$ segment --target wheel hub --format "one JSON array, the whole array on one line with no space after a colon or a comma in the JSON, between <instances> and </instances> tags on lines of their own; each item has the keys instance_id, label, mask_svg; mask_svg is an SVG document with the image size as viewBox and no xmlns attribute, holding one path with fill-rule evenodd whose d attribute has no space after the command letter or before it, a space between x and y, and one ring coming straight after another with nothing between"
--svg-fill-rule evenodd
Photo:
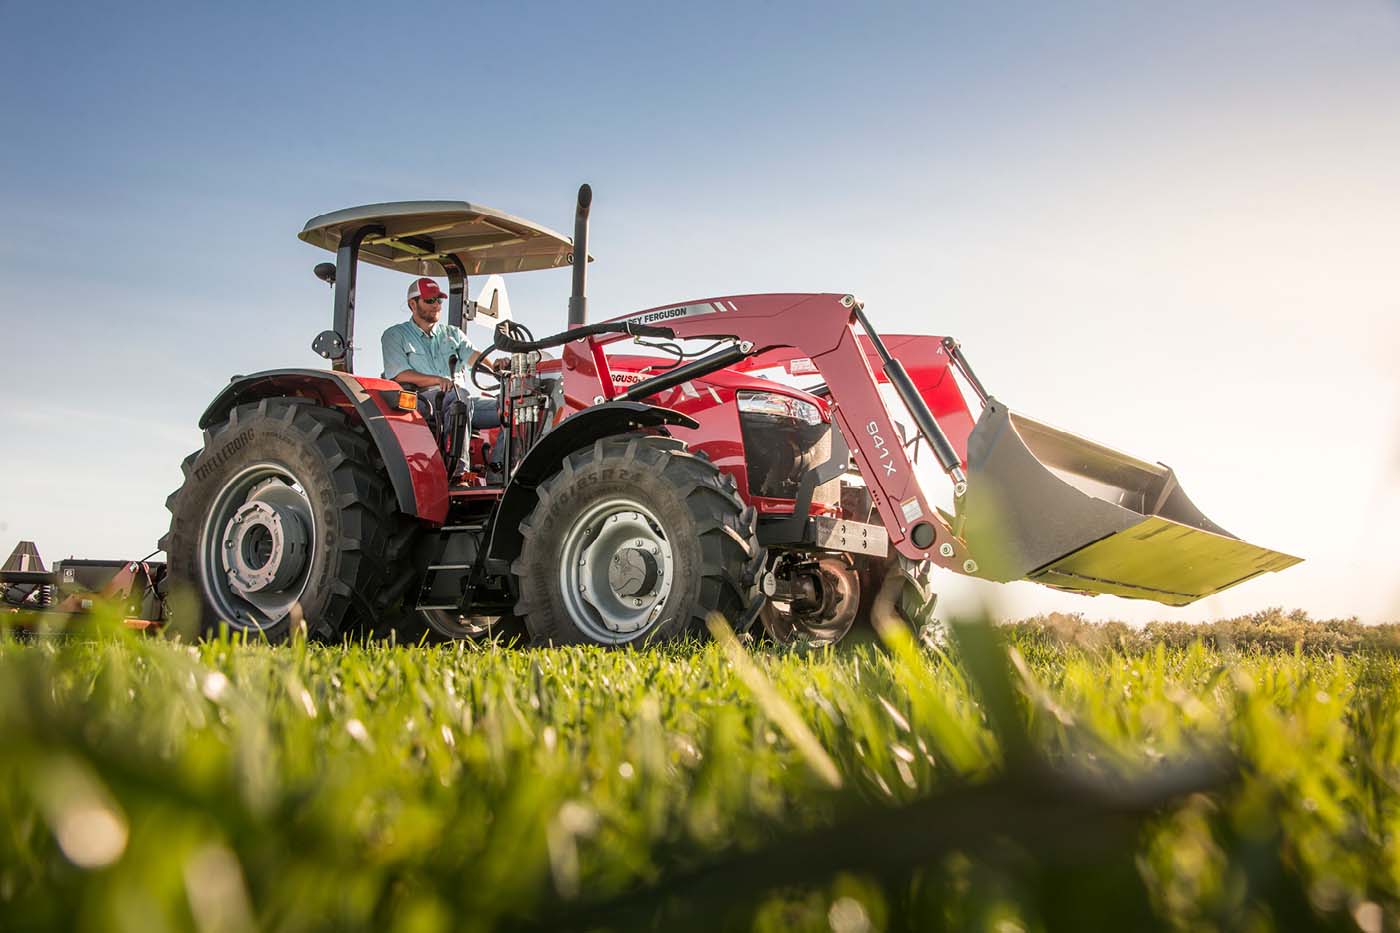
<instances>
[{"instance_id":1,"label":"wheel hub","mask_svg":"<svg viewBox=\"0 0 1400 933\"><path fill-rule=\"evenodd\" d=\"M226 481L211 504L199 536L199 559L206 595L224 620L239 629L264 629L287 617L300 601L309 579L317 527L315 515L305 489L285 466L270 461L251 465Z\"/></svg>"},{"instance_id":2,"label":"wheel hub","mask_svg":"<svg viewBox=\"0 0 1400 933\"><path fill-rule=\"evenodd\" d=\"M232 589L242 595L283 590L300 575L306 564L307 548L306 534L299 517L291 509L263 501L247 501L238 508L225 526L222 541L222 561Z\"/></svg>"},{"instance_id":3,"label":"wheel hub","mask_svg":"<svg viewBox=\"0 0 1400 933\"><path fill-rule=\"evenodd\" d=\"M654 554L648 550L636 547L627 547L614 554L609 571L609 583L614 592L621 597L638 597L653 593L659 580L659 566Z\"/></svg>"},{"instance_id":4,"label":"wheel hub","mask_svg":"<svg viewBox=\"0 0 1400 933\"><path fill-rule=\"evenodd\" d=\"M658 620L673 580L671 547L652 513L633 501L612 500L601 503L586 512L567 534L562 553L561 579L565 600L576 623L597 640L615 644L632 639Z\"/></svg>"}]
</instances>

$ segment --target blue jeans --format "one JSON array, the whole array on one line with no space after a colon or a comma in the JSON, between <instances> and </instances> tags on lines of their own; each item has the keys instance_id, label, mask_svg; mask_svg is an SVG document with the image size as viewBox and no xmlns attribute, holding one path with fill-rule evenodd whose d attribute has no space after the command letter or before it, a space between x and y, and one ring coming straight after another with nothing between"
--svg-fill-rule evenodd
<instances>
[{"instance_id":1,"label":"blue jeans","mask_svg":"<svg viewBox=\"0 0 1400 933\"><path fill-rule=\"evenodd\" d=\"M465 389L458 387L445 394L441 389L424 389L418 391L418 410L425 418L429 418L429 411L438 411L444 402L444 395L448 403L468 404L470 414L469 431L499 428L501 423L497 399L470 396Z\"/></svg>"},{"instance_id":2,"label":"blue jeans","mask_svg":"<svg viewBox=\"0 0 1400 933\"><path fill-rule=\"evenodd\" d=\"M497 399L470 396L464 388L457 387L447 392L439 389L427 389L418 391L418 408L420 413L430 421L429 412L439 412L443 403L467 405L469 413L468 433L481 430L500 428L501 422ZM499 470L504 449L504 444L498 443L491 446L488 458L490 464Z\"/></svg>"},{"instance_id":3,"label":"blue jeans","mask_svg":"<svg viewBox=\"0 0 1400 933\"><path fill-rule=\"evenodd\" d=\"M478 397L471 397L470 427L471 431L499 428L501 424L499 409L497 400L492 398Z\"/></svg>"}]
</instances>

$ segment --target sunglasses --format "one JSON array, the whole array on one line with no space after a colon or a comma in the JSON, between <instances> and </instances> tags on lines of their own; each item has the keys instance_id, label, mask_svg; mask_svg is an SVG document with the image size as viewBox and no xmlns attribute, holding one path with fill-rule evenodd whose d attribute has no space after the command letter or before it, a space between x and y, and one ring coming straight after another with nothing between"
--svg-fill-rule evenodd
<instances>
[{"instance_id":1,"label":"sunglasses","mask_svg":"<svg viewBox=\"0 0 1400 933\"><path fill-rule=\"evenodd\" d=\"M440 304L442 300L442 297L426 298L419 297L417 300L426 304Z\"/></svg>"}]
</instances>

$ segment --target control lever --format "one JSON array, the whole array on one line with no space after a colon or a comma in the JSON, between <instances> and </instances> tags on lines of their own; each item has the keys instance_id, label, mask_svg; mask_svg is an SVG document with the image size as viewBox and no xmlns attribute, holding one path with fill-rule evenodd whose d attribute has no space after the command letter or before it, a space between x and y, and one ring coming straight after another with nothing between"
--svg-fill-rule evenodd
<instances>
[{"instance_id":1,"label":"control lever","mask_svg":"<svg viewBox=\"0 0 1400 933\"><path fill-rule=\"evenodd\" d=\"M462 400L456 379L460 360L457 354L449 356L450 385L442 394L439 416L439 436L442 440L448 475L450 482L461 469L471 469L466 457L467 439L470 433L470 402ZM452 409L457 409L450 417L448 411Z\"/></svg>"}]
</instances>

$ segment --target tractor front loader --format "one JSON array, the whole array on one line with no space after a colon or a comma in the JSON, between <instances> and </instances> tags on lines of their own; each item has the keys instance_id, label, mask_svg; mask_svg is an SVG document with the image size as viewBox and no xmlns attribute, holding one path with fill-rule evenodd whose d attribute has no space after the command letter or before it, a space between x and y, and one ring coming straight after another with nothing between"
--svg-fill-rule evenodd
<instances>
[{"instance_id":1,"label":"tractor front loader","mask_svg":"<svg viewBox=\"0 0 1400 933\"><path fill-rule=\"evenodd\" d=\"M334 287L332 325L312 342L331 369L285 369L235 377L203 414L204 444L184 462L185 482L172 496L163 591L184 587L199 618L180 620L205 630L224 625L277 640L299 625L326 640L393 629L406 639L480 638L502 632L535 642L639 645L699 633L716 612L740 630L756 625L776 639L834 642L871 614L922 625L932 612L931 567L1000 581L1024 579L1085 593L1110 593L1181 605L1297 559L1242 542L1209 521L1186 498L1171 471L1028 419L987 394L954 339L877 333L861 302L849 294L731 295L660 307L591 324L586 319L587 226L592 191L580 188L572 240L524 220L464 202L426 201L370 205L313 218L300 238L337 254L315 272ZM353 370L355 281L358 263L448 278L451 324L484 317L496 323L491 348L459 376L495 397L503 427L477 431L457 389L436 396ZM538 339L494 301L467 301L467 278L571 266L568 330ZM952 488L947 508L940 508L916 465L930 455Z\"/></svg>"}]
</instances>

